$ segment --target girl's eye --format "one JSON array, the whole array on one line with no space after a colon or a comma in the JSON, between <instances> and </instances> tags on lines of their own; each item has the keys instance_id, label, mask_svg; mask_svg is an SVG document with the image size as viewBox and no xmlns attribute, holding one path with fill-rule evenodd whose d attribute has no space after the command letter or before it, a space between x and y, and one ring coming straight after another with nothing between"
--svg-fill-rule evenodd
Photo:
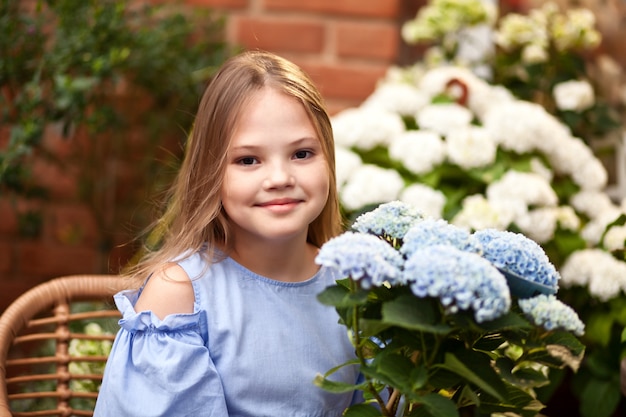
<instances>
[{"instance_id":1,"label":"girl's eye","mask_svg":"<svg viewBox=\"0 0 626 417\"><path fill-rule=\"evenodd\" d=\"M244 158L239 158L237 161L238 164L245 165L252 165L256 163L258 163L257 162L256 158L252 157L242 157Z\"/></svg>"},{"instance_id":2,"label":"girl's eye","mask_svg":"<svg viewBox=\"0 0 626 417\"><path fill-rule=\"evenodd\" d=\"M309 158L312 154L312 152L307 150L301 150L296 152L295 151L294 158L297 159L304 159Z\"/></svg>"}]
</instances>

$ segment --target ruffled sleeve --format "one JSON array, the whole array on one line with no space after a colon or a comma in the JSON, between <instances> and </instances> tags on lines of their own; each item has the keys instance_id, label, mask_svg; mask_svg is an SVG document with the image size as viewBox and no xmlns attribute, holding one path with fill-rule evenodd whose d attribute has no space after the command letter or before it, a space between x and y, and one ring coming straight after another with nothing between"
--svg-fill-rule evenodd
<instances>
[{"instance_id":1,"label":"ruffled sleeve","mask_svg":"<svg viewBox=\"0 0 626 417\"><path fill-rule=\"evenodd\" d=\"M188 314L173 314L161 320L150 311L135 312L133 305L138 296L137 291L124 291L115 295L115 303L124 316L120 321L121 329L118 333L108 360L96 406L94 417L144 416L228 416L222 384L209 353L203 328L206 319L203 310Z\"/></svg>"}]
</instances>

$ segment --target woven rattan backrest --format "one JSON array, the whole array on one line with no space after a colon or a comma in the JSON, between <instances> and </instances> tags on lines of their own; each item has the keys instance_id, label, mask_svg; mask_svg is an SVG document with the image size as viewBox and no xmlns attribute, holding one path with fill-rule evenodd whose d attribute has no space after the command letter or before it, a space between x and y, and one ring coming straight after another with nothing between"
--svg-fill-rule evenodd
<instances>
[{"instance_id":1,"label":"woven rattan backrest","mask_svg":"<svg viewBox=\"0 0 626 417\"><path fill-rule=\"evenodd\" d=\"M0 417L39 416L91 416L97 393L94 388L101 381L103 365L107 358L106 354L99 353L103 346L109 346L117 329L118 312L114 308L112 295L121 289L124 282L121 277L110 275L77 275L54 279L39 285L24 293L7 308L0 318L0 377L2 384L0 388ZM85 326L92 331L83 332Z\"/></svg>"}]
</instances>

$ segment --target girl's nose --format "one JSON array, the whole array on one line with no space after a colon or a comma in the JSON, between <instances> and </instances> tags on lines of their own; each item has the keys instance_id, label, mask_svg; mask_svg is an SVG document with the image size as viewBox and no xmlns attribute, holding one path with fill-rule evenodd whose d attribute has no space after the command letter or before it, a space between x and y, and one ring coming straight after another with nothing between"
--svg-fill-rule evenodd
<instances>
[{"instance_id":1,"label":"girl's nose","mask_svg":"<svg viewBox=\"0 0 626 417\"><path fill-rule=\"evenodd\" d=\"M267 176L263 183L264 188L270 189L275 188L282 188L292 186L295 184L295 178L293 174L289 168L288 164L282 163L273 163L268 168Z\"/></svg>"}]
</instances>

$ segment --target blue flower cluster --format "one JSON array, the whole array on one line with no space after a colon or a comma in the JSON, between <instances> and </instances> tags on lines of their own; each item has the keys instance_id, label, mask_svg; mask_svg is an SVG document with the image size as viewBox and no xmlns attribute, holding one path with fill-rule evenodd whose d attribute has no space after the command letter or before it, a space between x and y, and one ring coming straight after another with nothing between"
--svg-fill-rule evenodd
<instances>
[{"instance_id":1,"label":"blue flower cluster","mask_svg":"<svg viewBox=\"0 0 626 417\"><path fill-rule=\"evenodd\" d=\"M373 235L361 233L347 232L330 240L322 246L316 258L318 264L330 267L336 270L344 277L349 277L355 281L359 281L362 288L368 289L374 286L380 286L387 281L391 285L401 284L401 269L403 262L402 256L387 242Z\"/></svg>"},{"instance_id":2,"label":"blue flower cluster","mask_svg":"<svg viewBox=\"0 0 626 417\"><path fill-rule=\"evenodd\" d=\"M527 280L553 288L557 289L560 275L545 253L542 247L532 240L521 234L512 232L492 229L479 230L473 234L481 244L483 249L483 256L491 262L498 268L515 274Z\"/></svg>"},{"instance_id":3,"label":"blue flower cluster","mask_svg":"<svg viewBox=\"0 0 626 417\"><path fill-rule=\"evenodd\" d=\"M382 204L372 211L364 213L358 217L352 225L352 229L364 233L369 233L381 236L387 236L394 239L403 239L407 231L414 225L423 219L422 213L417 209L411 206L398 201L391 202Z\"/></svg>"},{"instance_id":4,"label":"blue flower cluster","mask_svg":"<svg viewBox=\"0 0 626 417\"><path fill-rule=\"evenodd\" d=\"M460 250L475 253L481 253L481 244L466 230L455 226L441 219L425 219L409 229L404 238L403 244L399 251L406 257L408 257L417 250L434 245L450 245Z\"/></svg>"},{"instance_id":5,"label":"blue flower cluster","mask_svg":"<svg viewBox=\"0 0 626 417\"><path fill-rule=\"evenodd\" d=\"M454 313L459 310L473 309L475 319L478 323L495 319L501 316L509 311L511 303L510 293L504 276L489 262L478 254L464 251L449 245L436 245L418 249L407 259L403 273L405 282L409 285L413 293L419 297L437 297L449 313Z\"/></svg>"},{"instance_id":6,"label":"blue flower cluster","mask_svg":"<svg viewBox=\"0 0 626 417\"><path fill-rule=\"evenodd\" d=\"M585 326L575 311L570 307L559 300L553 295L548 295L542 294L532 298L518 300L518 304L523 312L535 325L544 327L547 330L564 329L562 330L570 331L579 336L583 336Z\"/></svg>"}]
</instances>

